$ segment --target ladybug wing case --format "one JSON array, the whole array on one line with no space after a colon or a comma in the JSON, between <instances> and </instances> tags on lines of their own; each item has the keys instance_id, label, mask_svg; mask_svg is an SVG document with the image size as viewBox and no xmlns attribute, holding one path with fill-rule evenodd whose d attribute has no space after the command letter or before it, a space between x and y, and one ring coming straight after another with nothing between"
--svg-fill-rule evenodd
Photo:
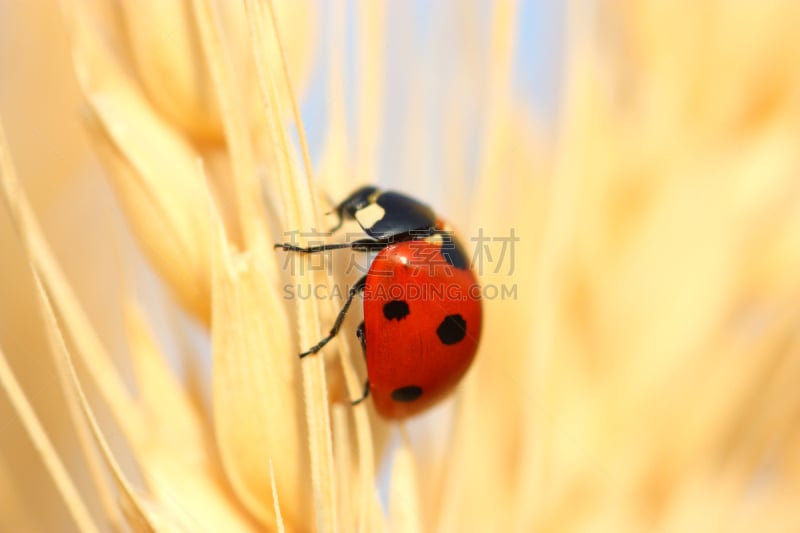
<instances>
[{"instance_id":1,"label":"ladybug wing case","mask_svg":"<svg viewBox=\"0 0 800 533\"><path fill-rule=\"evenodd\" d=\"M482 323L480 296L475 276L469 269L455 268L443 256L440 244L422 240L396 243L377 254L368 274L364 294L364 322L367 366L371 393L378 412L387 418L403 418L424 410L445 397L468 369L475 355Z\"/></svg>"}]
</instances>

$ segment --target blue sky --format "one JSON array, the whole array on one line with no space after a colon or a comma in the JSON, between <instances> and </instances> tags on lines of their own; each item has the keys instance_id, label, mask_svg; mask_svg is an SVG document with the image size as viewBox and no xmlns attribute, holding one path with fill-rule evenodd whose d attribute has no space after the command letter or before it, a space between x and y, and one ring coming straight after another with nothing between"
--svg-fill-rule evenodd
<instances>
[{"instance_id":1,"label":"blue sky","mask_svg":"<svg viewBox=\"0 0 800 533\"><path fill-rule=\"evenodd\" d=\"M402 182L407 168L403 143L416 135L425 137L421 142L435 155L443 136L436 119L453 94L453 81L466 60L479 69L487 66L491 2L484 0L474 0L471 5L483 15L476 18L477 24L467 39L463 32L465 26L459 10L466 3L414 1L410 2L389 2L386 9L387 17L384 56L384 74L385 104L379 175L373 181L388 184ZM514 98L526 103L545 124L552 124L558 108L563 56L563 5L543 0L519 1L513 82ZM314 163L318 162L327 118L325 50L330 41L333 2L319 2L319 41L317 45L317 60L308 91L302 103L302 113ZM355 81L360 74L355 69L354 52L357 41L355 33L358 2L350 0L337 4L346 8L346 59L345 72L348 119L352 135L355 122L354 111L357 107ZM422 95L413 99L431 119L423 132L408 132L406 117L410 90L419 90L419 79L423 85ZM440 173L439 162L434 156L418 165L432 181ZM465 121L478 142L484 117L477 113ZM466 168L474 168L474 161L465 161ZM472 92L481 88L464 88ZM414 35L407 35L410 27ZM475 157L476 149L469 154Z\"/></svg>"}]
</instances>

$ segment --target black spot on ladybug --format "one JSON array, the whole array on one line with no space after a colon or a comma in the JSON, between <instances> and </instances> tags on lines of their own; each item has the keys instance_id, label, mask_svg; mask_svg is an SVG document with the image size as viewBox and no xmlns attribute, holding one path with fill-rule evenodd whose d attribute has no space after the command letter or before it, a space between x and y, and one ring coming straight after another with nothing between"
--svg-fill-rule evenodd
<instances>
[{"instance_id":1,"label":"black spot on ladybug","mask_svg":"<svg viewBox=\"0 0 800 533\"><path fill-rule=\"evenodd\" d=\"M442 343L446 345L452 345L461 341L466 335L466 322L460 314L456 314L446 316L437 329L436 333Z\"/></svg>"},{"instance_id":2,"label":"black spot on ladybug","mask_svg":"<svg viewBox=\"0 0 800 533\"><path fill-rule=\"evenodd\" d=\"M409 314L409 306L404 300L393 300L383 305L383 314L387 320L401 320Z\"/></svg>"},{"instance_id":3,"label":"black spot on ladybug","mask_svg":"<svg viewBox=\"0 0 800 533\"><path fill-rule=\"evenodd\" d=\"M411 385L413 386L407 386L396 389L391 393L391 397L394 401L406 403L414 401L421 396L423 391L420 387Z\"/></svg>"}]
</instances>

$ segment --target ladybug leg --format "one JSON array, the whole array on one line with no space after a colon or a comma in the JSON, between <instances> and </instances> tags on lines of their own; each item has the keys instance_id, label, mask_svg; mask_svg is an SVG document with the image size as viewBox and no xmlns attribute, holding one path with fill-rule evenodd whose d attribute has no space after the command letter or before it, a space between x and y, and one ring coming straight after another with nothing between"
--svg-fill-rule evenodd
<instances>
[{"instance_id":1,"label":"ladybug leg","mask_svg":"<svg viewBox=\"0 0 800 533\"><path fill-rule=\"evenodd\" d=\"M360 398L357 399L352 401L351 404L353 406L357 405L364 401L369 396L370 388L370 383L368 379L365 382L365 384L363 394Z\"/></svg>"},{"instance_id":2,"label":"ladybug leg","mask_svg":"<svg viewBox=\"0 0 800 533\"><path fill-rule=\"evenodd\" d=\"M366 356L366 344L365 325L363 320L358 327L356 331L356 335L359 339L361 344L364 355ZM364 389L363 393L361 397L357 399L352 401L351 404L353 406L357 405L365 400L369 396L370 386L368 378L365 382Z\"/></svg>"},{"instance_id":3,"label":"ladybug leg","mask_svg":"<svg viewBox=\"0 0 800 533\"><path fill-rule=\"evenodd\" d=\"M363 320L358 327L356 331L356 335L360 342L362 349L363 354L366 356L366 344L365 325Z\"/></svg>"},{"instance_id":4,"label":"ladybug leg","mask_svg":"<svg viewBox=\"0 0 800 533\"><path fill-rule=\"evenodd\" d=\"M301 358L319 352L338 332L344 320L355 295L363 291L366 284L366 276L364 276L351 287L347 298L344 305L337 316L335 322L328 335L311 348L298 356Z\"/></svg>"},{"instance_id":5,"label":"ladybug leg","mask_svg":"<svg viewBox=\"0 0 800 533\"><path fill-rule=\"evenodd\" d=\"M312 253L319 253L332 250L348 248L357 251L369 251L380 250L388 246L389 243L366 238L353 241L349 243L335 243L306 247L302 247L289 243L274 244L274 248L290 252L295 252L311 254Z\"/></svg>"}]
</instances>

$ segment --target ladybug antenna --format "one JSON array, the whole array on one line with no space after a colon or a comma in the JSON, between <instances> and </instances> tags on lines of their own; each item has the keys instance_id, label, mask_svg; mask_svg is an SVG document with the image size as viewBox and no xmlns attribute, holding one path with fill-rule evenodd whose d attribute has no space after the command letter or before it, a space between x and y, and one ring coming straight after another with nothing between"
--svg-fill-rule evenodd
<instances>
[{"instance_id":1,"label":"ladybug antenna","mask_svg":"<svg viewBox=\"0 0 800 533\"><path fill-rule=\"evenodd\" d=\"M329 215L335 214L338 219L337 223L331 228L328 231L329 234L332 234L341 228L343 224L344 220L342 212L342 206L337 206L337 207L324 214Z\"/></svg>"},{"instance_id":2,"label":"ladybug antenna","mask_svg":"<svg viewBox=\"0 0 800 533\"><path fill-rule=\"evenodd\" d=\"M343 224L342 209L341 205L335 204L331 196L326 192L322 192L327 204L332 207L323 214L327 216L335 214L338 218L338 223L332 228L328 230L329 235L335 232L340 229Z\"/></svg>"}]
</instances>

